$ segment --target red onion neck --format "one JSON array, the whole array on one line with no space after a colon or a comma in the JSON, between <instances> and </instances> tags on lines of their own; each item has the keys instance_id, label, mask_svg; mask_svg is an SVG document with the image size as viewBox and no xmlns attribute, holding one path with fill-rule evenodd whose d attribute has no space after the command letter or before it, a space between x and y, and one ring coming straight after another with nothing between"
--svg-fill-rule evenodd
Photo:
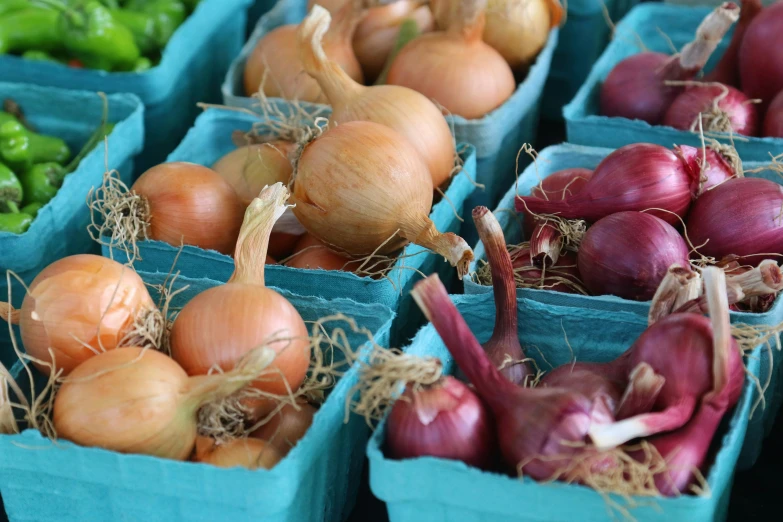
<instances>
[{"instance_id":1,"label":"red onion neck","mask_svg":"<svg viewBox=\"0 0 783 522\"><path fill-rule=\"evenodd\" d=\"M464 374L475 387L477 392L487 403L493 411L506 410L506 398L510 398L520 389L505 378L490 360L482 347L451 300L438 275L432 274L414 286L412 296L426 317L432 324Z\"/></svg>"},{"instance_id":2,"label":"red onion neck","mask_svg":"<svg viewBox=\"0 0 783 522\"><path fill-rule=\"evenodd\" d=\"M244 219L237 242L234 255L235 267L234 272L228 282L265 286L264 272L270 235L275 223L285 211L287 207L285 203L289 195L288 190L279 182L271 186L267 186L258 197L253 200L246 210Z\"/></svg>"}]
</instances>

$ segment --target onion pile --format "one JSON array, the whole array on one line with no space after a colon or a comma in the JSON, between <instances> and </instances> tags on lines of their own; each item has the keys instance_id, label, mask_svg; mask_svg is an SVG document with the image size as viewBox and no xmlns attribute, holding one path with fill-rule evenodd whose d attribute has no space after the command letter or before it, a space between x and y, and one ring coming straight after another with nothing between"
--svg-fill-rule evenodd
<instances>
[{"instance_id":1,"label":"onion pile","mask_svg":"<svg viewBox=\"0 0 783 522\"><path fill-rule=\"evenodd\" d=\"M416 284L413 296L474 388L481 402L448 378L435 390L406 390L407 399L395 402L387 429L390 457L401 458L430 455L462 460L471 465L486 467L488 457L499 451L504 469L515 474L519 472L538 480L558 479L606 487L606 481L594 480L598 475L627 481L617 452L601 452L642 437L660 453L662 467L648 463L658 494L671 497L688 491L698 469L704 472L707 454L721 420L739 399L744 382L744 370L737 342L731 337L725 278L722 269L711 267L703 270L710 318L697 314L677 313L652 324L626 352L610 363L570 363L552 371L534 388L519 387L505 378L491 361L448 296L436 274ZM644 463L649 454L630 448L630 456ZM470 416L457 413L470 408ZM616 484L624 492L627 484ZM486 416L493 422L486 428ZM460 390L451 394L446 389Z\"/></svg>"}]
</instances>

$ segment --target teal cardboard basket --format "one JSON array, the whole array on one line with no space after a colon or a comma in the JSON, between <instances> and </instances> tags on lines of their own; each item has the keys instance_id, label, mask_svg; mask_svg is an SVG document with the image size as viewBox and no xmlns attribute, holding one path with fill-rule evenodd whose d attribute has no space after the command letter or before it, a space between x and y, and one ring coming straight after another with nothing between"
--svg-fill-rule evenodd
<instances>
[{"instance_id":1,"label":"teal cardboard basket","mask_svg":"<svg viewBox=\"0 0 783 522\"><path fill-rule=\"evenodd\" d=\"M550 73L546 84L542 106L542 116L551 120L562 120L562 108L573 98L590 72L593 65L601 55L611 38L611 28L607 20L607 16L613 21L619 21L639 0L569 0L562 3L567 11L564 25L560 28L559 41L554 53Z\"/></svg>"},{"instance_id":2,"label":"teal cardboard basket","mask_svg":"<svg viewBox=\"0 0 783 522\"><path fill-rule=\"evenodd\" d=\"M135 156L142 150L144 139L143 115L144 109L139 99L131 94L114 94L108 96L108 119L117 124L108 137L108 159L103 146L97 146L83 159L75 171L68 175L54 198L42 208L28 230L22 234L0 233L0 301L8 301L7 270L12 270L28 285L47 266L60 258L79 253L99 252L101 247L90 238L86 228L90 221L90 214L86 201L89 190L101 183L107 160L109 168L128 174L133 170ZM77 154L100 124L103 110L103 101L96 93L0 82L0 100L12 99L20 105L26 116L39 132L60 137L68 143L73 155ZM6 364L15 358L10 342L9 333L5 322L0 320L0 361ZM25 294L24 286L12 277L11 291L12 305L20 307Z\"/></svg>"},{"instance_id":3,"label":"teal cardboard basket","mask_svg":"<svg viewBox=\"0 0 783 522\"><path fill-rule=\"evenodd\" d=\"M386 503L390 522L469 521L474 522L596 522L624 518L616 511L612 512L608 503L610 499L585 486L556 483L538 483L483 471L460 462L430 457L393 461L384 456L385 423L381 423L371 438L367 451L370 463L370 483L373 494ZM520 339L528 357L534 358L543 369L568 363L572 360L602 362L614 359L627 349L645 328L635 315L622 312L615 313L546 305L521 298L517 301ZM713 440L714 459L706 475L710 495L702 497L684 496L677 498L634 498L640 505L629 509L630 517L638 522L666 521L713 522L725 519L735 467L743 442L754 395L754 383L748 378L740 400ZM480 341L487 341L493 329L495 312L491 295L455 296L453 300ZM433 327L429 325L420 331L406 352L418 355L439 357L448 373L455 371L453 360ZM758 349L746 360L750 375L758 376ZM619 506L628 507L628 499L610 496Z\"/></svg>"},{"instance_id":4,"label":"teal cardboard basket","mask_svg":"<svg viewBox=\"0 0 783 522\"><path fill-rule=\"evenodd\" d=\"M248 9L247 20L247 33L250 34L255 28L257 21L265 14L275 6L277 0L254 0Z\"/></svg>"},{"instance_id":5,"label":"teal cardboard basket","mask_svg":"<svg viewBox=\"0 0 783 522\"><path fill-rule=\"evenodd\" d=\"M253 0L202 0L197 8L177 30L164 50L159 64L147 71L139 73L120 73L67 67L61 64L26 60L16 56L0 55L0 77L3 81L22 82L39 85L113 93L133 93L141 99L145 106L146 146L136 165L139 173L164 160L167 154L176 147L199 112L197 102L216 102L220 100L220 82L231 60L240 50L244 36L248 4Z\"/></svg>"},{"instance_id":6,"label":"teal cardboard basket","mask_svg":"<svg viewBox=\"0 0 783 522\"><path fill-rule=\"evenodd\" d=\"M429 274L437 271L446 282L456 278L456 271L439 256L421 247L411 244L405 248L401 257L384 279L374 279L340 271L298 269L277 265L269 265L264 269L268 285L284 288L300 295L313 295L329 299L342 297L365 303L380 303L398 312L395 334L413 333L421 321L421 316L409 295L413 283L420 278L419 273ZM187 161L209 166L235 147L231 137L234 130L248 131L257 120L254 116L221 109L210 109L201 115L178 148L168 157L166 161ZM139 243L141 259L133 263L137 270L168 273L173 268L184 275L192 277L206 277L221 281L227 281L234 269L233 257L191 246L185 246L177 259L179 249L160 241L144 241ZM470 215L464 203L475 187L470 179L475 175L476 158L473 147L462 146L465 172L455 175L445 193L447 198L434 205L430 217L441 232L459 232L462 223L457 215ZM124 250L103 248L104 254L124 262L128 259Z\"/></svg>"},{"instance_id":7,"label":"teal cardboard basket","mask_svg":"<svg viewBox=\"0 0 783 522\"><path fill-rule=\"evenodd\" d=\"M523 217L505 209L513 210L516 194L529 195L532 188L548 175L565 168L582 167L593 169L612 150L571 145L566 144L545 148L540 155L537 167L532 165L523 173L516 186L512 186L496 208L495 214L504 231L507 244L517 244L523 240L521 225ZM783 385L779 366L783 360L779 350L762 350L760 364L762 384L769 382L765 390L765 407L755 412L750 421L746 442L739 464L741 469L747 469L754 464L760 453L762 440L771 431L783 398ZM613 296L587 296L535 289L518 289L517 295L545 304L595 310L604 313L626 312L635 314L645 321L649 310L649 302L632 301ZM765 313L731 312L732 322L754 325L776 325L783 322L783 299L778 298L771 309ZM492 292L491 287L479 285L465 278L465 294L483 294ZM471 267L473 273L486 258L483 243L479 242L474 251L476 257ZM783 183L777 175L770 171L752 175ZM746 163L748 170L762 164Z\"/></svg>"},{"instance_id":8,"label":"teal cardboard basket","mask_svg":"<svg viewBox=\"0 0 783 522\"><path fill-rule=\"evenodd\" d=\"M669 147L675 144L702 146L699 134L660 125L652 125L640 120L601 116L599 110L599 96L602 83L617 63L630 56L641 52L639 38L649 50L671 54L671 48L665 34L678 49L693 39L698 24L713 9L709 7L687 7L655 3L644 3L634 8L618 26L615 37L593 68L588 78L574 98L563 110L566 121L568 141L576 144L600 147L617 148L631 143L644 142L655 143ZM764 161L783 150L783 139L737 136L733 142L741 158L746 161ZM730 39L728 34L721 42L705 69L711 70L725 51ZM727 142L728 137L719 140Z\"/></svg>"},{"instance_id":9,"label":"teal cardboard basket","mask_svg":"<svg viewBox=\"0 0 783 522\"><path fill-rule=\"evenodd\" d=\"M552 30L546 46L541 52L525 80L502 106L481 119L469 120L456 116L447 117L454 130L457 142L471 143L477 150L477 181L485 186L484 190L477 190L470 199L470 207L481 205L491 206L495 204L505 188L514 178L517 152L524 143L531 143L535 141L545 83L558 39L558 30ZM255 30L239 55L231 64L222 87L224 101L227 105L252 109L257 101L244 95L243 78L246 60L259 40L271 30L285 24L298 24L307 14L307 0L280 0L273 9L260 19ZM302 103L302 107L311 112L328 115L328 107L316 104ZM287 105L284 100L277 99L276 103ZM520 161L527 162L527 157L523 154ZM468 225L468 231L472 234L472 227Z\"/></svg>"},{"instance_id":10,"label":"teal cardboard basket","mask_svg":"<svg viewBox=\"0 0 783 522\"><path fill-rule=\"evenodd\" d=\"M198 463L182 462L139 455L127 455L101 449L81 447L63 440L51 442L32 429L17 435L0 435L0 487L8 516L12 522L100 522L104 521L185 522L258 522L297 522L308 521L341 522L351 512L359 485L369 430L364 420L354 415L344 422L346 397L359 378L355 364L340 380L316 415L306 435L279 464L270 470L224 469ZM393 312L384 306L360 304L345 299L329 301L282 292L307 322L342 312L373 333L377 343L386 344ZM181 306L198 293L221 283L202 279L179 278L175 284L191 286L175 299L175 306ZM353 349L367 342L366 335L351 333L343 323ZM166 276L161 274L140 274L148 284L162 284ZM18 362L12 371L17 377L25 374Z\"/></svg>"}]
</instances>

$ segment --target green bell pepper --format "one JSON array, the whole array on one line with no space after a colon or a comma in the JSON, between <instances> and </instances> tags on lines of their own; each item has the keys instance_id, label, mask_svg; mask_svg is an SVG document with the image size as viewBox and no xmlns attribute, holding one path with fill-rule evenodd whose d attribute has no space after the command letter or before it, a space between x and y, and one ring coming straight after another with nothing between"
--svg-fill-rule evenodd
<instances>
[{"instance_id":1,"label":"green bell pepper","mask_svg":"<svg viewBox=\"0 0 783 522\"><path fill-rule=\"evenodd\" d=\"M18 205L23 200L23 189L20 181L11 169L2 163L0 163L0 212L6 211L14 205Z\"/></svg>"},{"instance_id":2,"label":"green bell pepper","mask_svg":"<svg viewBox=\"0 0 783 522\"><path fill-rule=\"evenodd\" d=\"M20 52L33 49L38 50L51 51L63 48L63 41L58 27L59 13L51 9L29 8L23 10L19 10L3 15L0 19L0 54L6 54L12 52Z\"/></svg>"},{"instance_id":3,"label":"green bell pepper","mask_svg":"<svg viewBox=\"0 0 783 522\"><path fill-rule=\"evenodd\" d=\"M32 166L23 174L19 176L23 191L24 196L23 201L24 205L35 203L45 204L54 197L59 189L62 185L66 172L65 168L56 163L41 163Z\"/></svg>"},{"instance_id":4,"label":"green bell pepper","mask_svg":"<svg viewBox=\"0 0 783 522\"><path fill-rule=\"evenodd\" d=\"M27 214L33 217L33 218L37 217L39 211L44 205L37 203L31 203L26 205L21 209L21 213Z\"/></svg>"},{"instance_id":5,"label":"green bell pepper","mask_svg":"<svg viewBox=\"0 0 783 522\"><path fill-rule=\"evenodd\" d=\"M65 49L86 66L85 67L110 71L131 71L140 56L139 49L130 30L113 18L110 10L96 0L74 0L70 6L60 0L36 0L59 11L57 26Z\"/></svg>"},{"instance_id":6,"label":"green bell pepper","mask_svg":"<svg viewBox=\"0 0 783 522\"><path fill-rule=\"evenodd\" d=\"M33 220L33 216L23 212L20 212L16 204L9 204L10 211L8 212L0 213L0 232L8 232L16 234L21 234L28 230L29 227Z\"/></svg>"}]
</instances>

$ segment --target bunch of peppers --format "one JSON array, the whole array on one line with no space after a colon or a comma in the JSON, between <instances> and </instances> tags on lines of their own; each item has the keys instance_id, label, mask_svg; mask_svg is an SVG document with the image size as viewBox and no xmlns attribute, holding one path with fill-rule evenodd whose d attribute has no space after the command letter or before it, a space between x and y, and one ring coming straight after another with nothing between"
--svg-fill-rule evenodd
<instances>
[{"instance_id":1,"label":"bunch of peppers","mask_svg":"<svg viewBox=\"0 0 783 522\"><path fill-rule=\"evenodd\" d=\"M89 152L110 133L114 125L106 122L105 112L101 123L78 154L73 159L68 144L58 137L42 135L34 131L26 120L20 109L12 112L0 111L0 232L23 233L28 229L40 209L56 195L67 175L74 171L85 155ZM18 108L12 101L6 100L6 107Z\"/></svg>"},{"instance_id":2,"label":"bunch of peppers","mask_svg":"<svg viewBox=\"0 0 783 522\"><path fill-rule=\"evenodd\" d=\"M113 71L144 71L152 66L175 31L198 4L200 0L0 0L0 54L16 53L26 59L59 62L70 66Z\"/></svg>"}]
</instances>

